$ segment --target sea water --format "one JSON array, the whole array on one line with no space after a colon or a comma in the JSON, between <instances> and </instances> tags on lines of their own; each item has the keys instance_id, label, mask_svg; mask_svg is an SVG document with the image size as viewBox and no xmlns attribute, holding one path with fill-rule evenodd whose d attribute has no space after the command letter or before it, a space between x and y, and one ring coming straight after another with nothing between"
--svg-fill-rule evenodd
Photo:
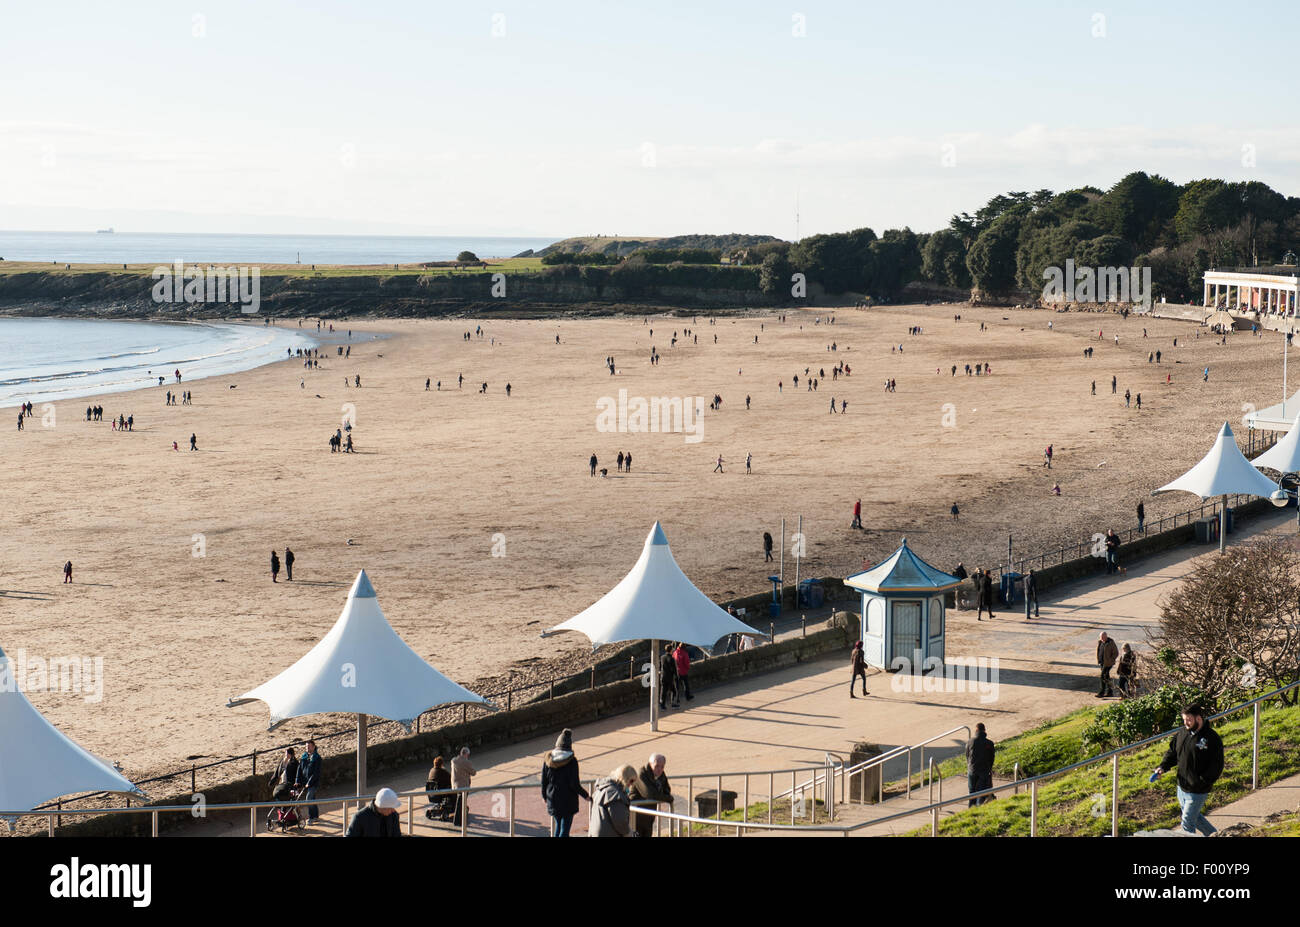
<instances>
[{"instance_id":1,"label":"sea water","mask_svg":"<svg viewBox=\"0 0 1300 927\"><path fill-rule=\"evenodd\" d=\"M294 349L316 345L314 330L267 326L260 323L157 322L26 318L0 318L0 408L26 402L41 403L117 392L158 385L158 376L164 377L164 388L176 386L174 372L179 369L182 375L181 390L194 380L215 375L230 374L288 358Z\"/></svg>"}]
</instances>

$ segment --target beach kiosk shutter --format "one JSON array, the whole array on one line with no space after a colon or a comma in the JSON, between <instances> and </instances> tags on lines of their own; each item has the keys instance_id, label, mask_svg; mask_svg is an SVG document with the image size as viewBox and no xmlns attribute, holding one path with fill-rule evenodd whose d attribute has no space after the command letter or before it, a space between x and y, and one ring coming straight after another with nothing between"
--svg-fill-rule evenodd
<instances>
[{"instance_id":1,"label":"beach kiosk shutter","mask_svg":"<svg viewBox=\"0 0 1300 927\"><path fill-rule=\"evenodd\" d=\"M862 597L860 637L863 641L864 657L870 665L883 669L898 668L911 672L920 672L941 666L945 658L946 618L944 593L961 585L961 580L926 563L909 548L905 537L899 548L882 563L846 578L845 585L858 590Z\"/></svg>"}]
</instances>

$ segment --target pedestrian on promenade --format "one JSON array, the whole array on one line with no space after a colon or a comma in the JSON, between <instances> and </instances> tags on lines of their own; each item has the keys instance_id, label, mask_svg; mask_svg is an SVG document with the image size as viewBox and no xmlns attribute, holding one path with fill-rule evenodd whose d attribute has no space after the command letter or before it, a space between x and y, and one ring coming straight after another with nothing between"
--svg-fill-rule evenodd
<instances>
[{"instance_id":1,"label":"pedestrian on promenade","mask_svg":"<svg viewBox=\"0 0 1300 927\"><path fill-rule=\"evenodd\" d=\"M612 770L608 777L597 780L594 785L588 837L627 837L632 835L629 790L637 778L637 771L632 765L623 765Z\"/></svg>"},{"instance_id":2,"label":"pedestrian on promenade","mask_svg":"<svg viewBox=\"0 0 1300 927\"><path fill-rule=\"evenodd\" d=\"M346 837L402 837L399 811L402 802L396 793L391 788L381 788L373 801L354 815L346 833Z\"/></svg>"},{"instance_id":3,"label":"pedestrian on promenade","mask_svg":"<svg viewBox=\"0 0 1300 927\"><path fill-rule=\"evenodd\" d=\"M316 799L316 791L319 786L321 777L321 757L317 751L314 740L308 740L299 762L296 784L303 787L304 791L301 798L310 801ZM315 805L308 805L307 810L307 824L315 824L319 819L319 808Z\"/></svg>"},{"instance_id":4,"label":"pedestrian on promenade","mask_svg":"<svg viewBox=\"0 0 1300 927\"><path fill-rule=\"evenodd\" d=\"M1037 578L1035 569L1030 569L1024 579L1025 615L1026 619L1039 617L1039 606L1037 592ZM1031 615L1031 601L1033 614Z\"/></svg>"},{"instance_id":5,"label":"pedestrian on promenade","mask_svg":"<svg viewBox=\"0 0 1300 927\"><path fill-rule=\"evenodd\" d=\"M1126 643L1122 647L1116 671L1117 684L1121 699L1136 696L1138 679L1137 655L1132 651L1130 644Z\"/></svg>"},{"instance_id":6,"label":"pedestrian on promenade","mask_svg":"<svg viewBox=\"0 0 1300 927\"><path fill-rule=\"evenodd\" d=\"M1112 696L1113 692L1110 676L1111 669L1118 660L1119 651L1114 641L1109 638L1106 631L1100 633L1096 653L1097 663L1100 668L1100 688L1095 697L1100 698Z\"/></svg>"},{"instance_id":7,"label":"pedestrian on promenade","mask_svg":"<svg viewBox=\"0 0 1300 927\"><path fill-rule=\"evenodd\" d=\"M967 763L968 793L975 793L992 787L992 778L996 749L996 744L987 737L984 724L977 722L975 736L966 744L965 753ZM989 801L993 796L969 799L968 808Z\"/></svg>"},{"instance_id":8,"label":"pedestrian on promenade","mask_svg":"<svg viewBox=\"0 0 1300 927\"><path fill-rule=\"evenodd\" d=\"M1182 831L1191 836L1198 831L1208 837L1217 831L1201 813L1210 790L1221 774L1224 766L1224 750L1220 737L1209 725L1203 708L1197 703L1183 708L1182 715L1184 728L1172 736L1168 751L1153 774L1153 780L1172 768L1178 768L1177 798L1182 812L1181 821Z\"/></svg>"},{"instance_id":9,"label":"pedestrian on promenade","mask_svg":"<svg viewBox=\"0 0 1300 927\"><path fill-rule=\"evenodd\" d=\"M765 555L765 562L770 562L774 559L772 554L773 546L773 539L770 532L764 532L763 537L763 543Z\"/></svg>"},{"instance_id":10,"label":"pedestrian on promenade","mask_svg":"<svg viewBox=\"0 0 1300 927\"><path fill-rule=\"evenodd\" d=\"M969 574L960 560L956 567L952 572L952 575L962 581L963 585ZM964 608L963 594L963 588L959 587L955 592L954 599L956 607L959 611Z\"/></svg>"},{"instance_id":11,"label":"pedestrian on promenade","mask_svg":"<svg viewBox=\"0 0 1300 927\"><path fill-rule=\"evenodd\" d=\"M671 811L673 798L669 781L665 774L666 758L663 754L655 753L650 755L648 763L640 769L628 795L632 801L642 801L668 804ZM647 814L634 814L633 830L636 837L653 837L655 818Z\"/></svg>"},{"instance_id":12,"label":"pedestrian on promenade","mask_svg":"<svg viewBox=\"0 0 1300 927\"><path fill-rule=\"evenodd\" d=\"M689 680L690 658L685 643L679 642L673 654L677 672L679 692L689 701L695 697L690 693Z\"/></svg>"},{"instance_id":13,"label":"pedestrian on promenade","mask_svg":"<svg viewBox=\"0 0 1300 927\"><path fill-rule=\"evenodd\" d=\"M552 820L552 837L569 837L573 818L579 809L578 797L593 801L581 783L578 762L572 748L572 731L567 728L560 733L553 750L545 754L541 778L541 792Z\"/></svg>"},{"instance_id":14,"label":"pedestrian on promenade","mask_svg":"<svg viewBox=\"0 0 1300 927\"><path fill-rule=\"evenodd\" d=\"M1108 529L1105 541L1106 553L1107 571L1108 575L1119 571L1119 566L1117 562L1117 552L1120 545L1120 541L1118 536L1113 529Z\"/></svg>"},{"instance_id":15,"label":"pedestrian on promenade","mask_svg":"<svg viewBox=\"0 0 1300 927\"><path fill-rule=\"evenodd\" d=\"M472 777L478 772L470 761L470 750L468 746L462 746L457 756L451 760L451 772L452 788L457 789L467 789L471 787ZM466 813L467 801L467 795L462 792L456 796L457 800L455 822L456 826L461 826Z\"/></svg>"},{"instance_id":16,"label":"pedestrian on promenade","mask_svg":"<svg viewBox=\"0 0 1300 927\"><path fill-rule=\"evenodd\" d=\"M659 658L660 676L659 707L661 711L667 709L666 701L671 695L671 707L675 708L680 706L677 678L676 662L672 650L672 644L665 644L664 652Z\"/></svg>"},{"instance_id":17,"label":"pedestrian on promenade","mask_svg":"<svg viewBox=\"0 0 1300 927\"><path fill-rule=\"evenodd\" d=\"M851 667L852 673L850 685L850 699L856 698L854 691L856 682L860 678L862 682L863 697L869 696L866 686L866 663L863 651L863 641L857 640L854 645L851 655Z\"/></svg>"},{"instance_id":18,"label":"pedestrian on promenade","mask_svg":"<svg viewBox=\"0 0 1300 927\"><path fill-rule=\"evenodd\" d=\"M983 610L987 610L992 620L995 616L992 611L993 599L993 591L991 575L988 571L982 569L977 572L977 621L982 619Z\"/></svg>"}]
</instances>

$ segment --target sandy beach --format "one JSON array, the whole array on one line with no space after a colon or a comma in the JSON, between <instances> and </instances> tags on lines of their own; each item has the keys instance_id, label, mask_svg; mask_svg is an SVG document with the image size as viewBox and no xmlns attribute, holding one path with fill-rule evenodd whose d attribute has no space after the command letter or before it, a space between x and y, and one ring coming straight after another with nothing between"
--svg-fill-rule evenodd
<instances>
[{"instance_id":1,"label":"sandy beach","mask_svg":"<svg viewBox=\"0 0 1300 927\"><path fill-rule=\"evenodd\" d=\"M312 646L336 620L357 570L367 569L389 622L415 650L459 683L487 688L544 668L581 666L591 648L577 636L539 639L539 632L590 605L630 568L653 521L661 520L679 564L701 589L718 599L766 589L762 534L803 515L807 547L803 576L844 576L890 553L905 535L916 551L939 566L997 564L1012 534L1018 556L1135 523L1134 505L1145 496L1148 520L1192 506L1189 495L1146 497L1202 457L1225 418L1237 429L1245 404L1270 405L1281 395L1282 341L1238 332L1223 346L1188 322L1088 314L937 306L793 311L740 317L413 321L352 322L351 359L328 355L314 371L296 360L190 383L194 405L165 406L163 387L104 397L105 422L85 422L86 401L57 403L55 425L15 431L12 409L2 451L9 482L6 530L0 539L0 648L32 658L103 657L104 698L90 703L82 694L28 691L32 702L61 729L135 779L347 725L339 718L298 719L267 735L265 706L224 707L225 701L272 677ZM628 397L723 397L720 410L705 410L698 442L681 433L604 433L597 429L598 403ZM953 615L950 655L975 641L973 613ZM294 581L270 582L270 552L295 551ZM356 454L330 454L327 440L351 414ZM133 414L134 432L114 433L108 418ZM862 499L864 532L848 528L856 498ZM633 453L632 473L615 470L619 450ZM1142 394L1142 411L1124 407L1125 389ZM965 364L990 364L990 376L966 376ZM609 476L588 475L593 452ZM832 379L835 364L848 363L852 376ZM61 583L66 560L74 563L74 583ZM1051 443L1054 467L1043 468L1043 449Z\"/></svg>"}]
</instances>

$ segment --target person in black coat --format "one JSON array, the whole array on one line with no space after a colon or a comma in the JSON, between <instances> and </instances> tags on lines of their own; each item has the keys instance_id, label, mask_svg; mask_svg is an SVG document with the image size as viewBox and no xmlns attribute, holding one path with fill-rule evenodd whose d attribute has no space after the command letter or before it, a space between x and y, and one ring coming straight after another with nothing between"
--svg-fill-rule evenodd
<instances>
[{"instance_id":1,"label":"person in black coat","mask_svg":"<svg viewBox=\"0 0 1300 927\"><path fill-rule=\"evenodd\" d=\"M982 569L977 572L977 620L982 620L982 611L987 610L992 620L995 616L992 611L993 599L993 587L990 573Z\"/></svg>"},{"instance_id":2,"label":"person in black coat","mask_svg":"<svg viewBox=\"0 0 1300 927\"><path fill-rule=\"evenodd\" d=\"M680 706L676 663L672 653L672 645L668 644L660 658L660 681L659 702L660 710L666 710L666 702L671 695L672 707Z\"/></svg>"},{"instance_id":3,"label":"person in black coat","mask_svg":"<svg viewBox=\"0 0 1300 927\"><path fill-rule=\"evenodd\" d=\"M1037 579L1035 570L1030 569L1024 578L1025 615L1026 619L1039 617L1039 609L1037 591Z\"/></svg>"},{"instance_id":4,"label":"person in black coat","mask_svg":"<svg viewBox=\"0 0 1300 927\"><path fill-rule=\"evenodd\" d=\"M975 736L967 744L965 750L968 769L968 793L975 793L992 787L992 775L996 750L995 743L986 737L984 723L977 723ZM978 799L971 798L967 806L973 806L987 801L993 796L984 796Z\"/></svg>"},{"instance_id":5,"label":"person in black coat","mask_svg":"<svg viewBox=\"0 0 1300 927\"><path fill-rule=\"evenodd\" d=\"M346 837L401 837L400 815L397 813L401 805L400 799L392 789L383 788L376 795L375 800L354 815L346 833Z\"/></svg>"},{"instance_id":6,"label":"person in black coat","mask_svg":"<svg viewBox=\"0 0 1300 927\"><path fill-rule=\"evenodd\" d=\"M1224 766L1224 749L1220 737L1209 725L1203 708L1198 704L1190 704L1182 710L1184 728L1173 735L1168 750L1151 777L1153 781L1169 769L1177 767L1177 795L1182 813L1181 822L1183 831L1189 835L1198 831L1209 837L1217 831L1201 813L1211 788L1222 773Z\"/></svg>"},{"instance_id":7,"label":"person in black coat","mask_svg":"<svg viewBox=\"0 0 1300 927\"><path fill-rule=\"evenodd\" d=\"M573 818L579 809L579 796L591 802L591 798L581 783L578 762L572 750L572 730L565 728L557 739L555 748L544 756L544 763L541 776L541 791L547 805L547 809L553 820L552 837L569 837Z\"/></svg>"},{"instance_id":8,"label":"person in black coat","mask_svg":"<svg viewBox=\"0 0 1300 927\"><path fill-rule=\"evenodd\" d=\"M271 554L271 570L274 583L278 581L277 577L280 570L280 560L276 551L274 549Z\"/></svg>"}]
</instances>

